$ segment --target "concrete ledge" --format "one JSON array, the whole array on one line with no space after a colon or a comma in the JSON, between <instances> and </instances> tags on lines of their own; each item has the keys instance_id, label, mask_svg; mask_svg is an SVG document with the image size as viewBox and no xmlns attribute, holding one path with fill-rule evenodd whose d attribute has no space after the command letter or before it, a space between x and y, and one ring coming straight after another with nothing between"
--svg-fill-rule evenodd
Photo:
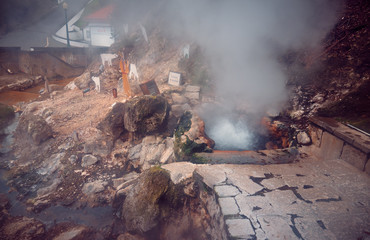
<instances>
[{"instance_id":1,"label":"concrete ledge","mask_svg":"<svg viewBox=\"0 0 370 240\"><path fill-rule=\"evenodd\" d=\"M317 117L312 117L310 120L312 124L309 128L312 138L313 144L317 149L314 154L325 160L341 159L349 163L358 169L367 173L370 174L370 163L369 159L370 155L370 137L362 133L340 123L331 118Z\"/></svg>"}]
</instances>

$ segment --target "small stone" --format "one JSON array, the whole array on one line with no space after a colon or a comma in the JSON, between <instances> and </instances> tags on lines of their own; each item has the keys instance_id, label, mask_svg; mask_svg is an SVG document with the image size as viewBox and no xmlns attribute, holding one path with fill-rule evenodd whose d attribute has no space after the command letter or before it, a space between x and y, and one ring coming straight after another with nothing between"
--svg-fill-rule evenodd
<instances>
[{"instance_id":1,"label":"small stone","mask_svg":"<svg viewBox=\"0 0 370 240\"><path fill-rule=\"evenodd\" d=\"M97 180L97 181L89 183L85 183L82 189L82 192L87 195L90 195L96 193L102 192L105 188L105 187L108 183L101 180Z\"/></svg>"},{"instance_id":2,"label":"small stone","mask_svg":"<svg viewBox=\"0 0 370 240\"><path fill-rule=\"evenodd\" d=\"M180 105L185 103L187 102L187 98L183 96L178 93L172 93L171 96L174 103L175 104L180 104Z\"/></svg>"},{"instance_id":3,"label":"small stone","mask_svg":"<svg viewBox=\"0 0 370 240\"><path fill-rule=\"evenodd\" d=\"M78 159L79 158L75 155L71 155L69 158L70 163L72 164L76 164L76 163Z\"/></svg>"},{"instance_id":4,"label":"small stone","mask_svg":"<svg viewBox=\"0 0 370 240\"><path fill-rule=\"evenodd\" d=\"M301 133L300 131L297 135L297 139L298 143L303 145L307 145L311 144L311 140L309 136L306 132L301 131Z\"/></svg>"},{"instance_id":5,"label":"small stone","mask_svg":"<svg viewBox=\"0 0 370 240\"><path fill-rule=\"evenodd\" d=\"M200 90L200 86L198 86L188 85L186 88L186 92L199 92Z\"/></svg>"},{"instance_id":6,"label":"small stone","mask_svg":"<svg viewBox=\"0 0 370 240\"><path fill-rule=\"evenodd\" d=\"M82 167L87 167L95 164L98 160L96 157L90 154L85 155L82 159L81 164Z\"/></svg>"}]
</instances>

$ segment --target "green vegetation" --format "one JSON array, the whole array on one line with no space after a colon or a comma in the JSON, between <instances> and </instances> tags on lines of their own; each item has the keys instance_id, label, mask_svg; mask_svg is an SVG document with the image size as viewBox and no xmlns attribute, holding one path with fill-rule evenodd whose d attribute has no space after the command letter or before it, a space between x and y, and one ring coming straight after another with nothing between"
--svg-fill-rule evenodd
<instances>
[{"instance_id":1,"label":"green vegetation","mask_svg":"<svg viewBox=\"0 0 370 240\"><path fill-rule=\"evenodd\" d=\"M201 157L196 155L196 153L205 151L207 149L207 145L205 143L199 144L191 140L185 134L186 140L187 141L183 142L182 143L181 137L184 136L184 133L190 130L192 122L191 123L192 114L189 112L185 112L183 116L180 119L179 125L178 126L175 131L175 142L174 151L177 158L178 159L182 161L188 161L194 163L200 164L207 163L207 159Z\"/></svg>"}]
</instances>

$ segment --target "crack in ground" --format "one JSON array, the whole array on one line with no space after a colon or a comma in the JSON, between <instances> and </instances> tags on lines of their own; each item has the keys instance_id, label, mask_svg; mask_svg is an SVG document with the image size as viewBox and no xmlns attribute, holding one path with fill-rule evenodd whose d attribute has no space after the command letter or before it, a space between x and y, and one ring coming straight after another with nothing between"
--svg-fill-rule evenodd
<instances>
[{"instance_id":1,"label":"crack in ground","mask_svg":"<svg viewBox=\"0 0 370 240\"><path fill-rule=\"evenodd\" d=\"M342 201L342 198L339 196L338 198L334 198L320 199L314 200L317 202L335 202Z\"/></svg>"},{"instance_id":2,"label":"crack in ground","mask_svg":"<svg viewBox=\"0 0 370 240\"><path fill-rule=\"evenodd\" d=\"M266 179L270 179L274 177L275 176L271 173L264 173L265 177L256 177L250 176L250 179L255 183L263 187L266 187L260 183L262 182L262 181Z\"/></svg>"},{"instance_id":3,"label":"crack in ground","mask_svg":"<svg viewBox=\"0 0 370 240\"><path fill-rule=\"evenodd\" d=\"M296 218L301 218L303 217L296 215L298 214L287 214L290 215L291 219L290 218L292 225L289 225L291 228L293 232L298 238L299 239L304 240L304 239L295 225L296 224L295 221Z\"/></svg>"},{"instance_id":4,"label":"crack in ground","mask_svg":"<svg viewBox=\"0 0 370 240\"><path fill-rule=\"evenodd\" d=\"M291 190L296 197L301 200L309 204L312 204L313 202L309 200L304 199L301 195L302 194L299 194L297 190L299 188L297 187L290 187L287 185L285 185L276 189L284 191L289 190Z\"/></svg>"}]
</instances>

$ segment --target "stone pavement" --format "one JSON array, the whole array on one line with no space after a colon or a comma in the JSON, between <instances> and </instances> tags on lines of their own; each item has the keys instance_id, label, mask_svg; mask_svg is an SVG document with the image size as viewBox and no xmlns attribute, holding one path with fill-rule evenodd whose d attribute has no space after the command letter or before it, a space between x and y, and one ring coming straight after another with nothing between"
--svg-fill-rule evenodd
<instances>
[{"instance_id":1,"label":"stone pavement","mask_svg":"<svg viewBox=\"0 0 370 240\"><path fill-rule=\"evenodd\" d=\"M185 178L191 177L193 173L200 175L204 183L214 190L218 196L218 201L224 216L230 238L235 239L360 239L370 239L370 176L342 160L322 161L303 153L296 163L273 165L234 165L230 164L208 165L195 165L183 162L161 166L170 171L172 180L178 182Z\"/></svg>"}]
</instances>

